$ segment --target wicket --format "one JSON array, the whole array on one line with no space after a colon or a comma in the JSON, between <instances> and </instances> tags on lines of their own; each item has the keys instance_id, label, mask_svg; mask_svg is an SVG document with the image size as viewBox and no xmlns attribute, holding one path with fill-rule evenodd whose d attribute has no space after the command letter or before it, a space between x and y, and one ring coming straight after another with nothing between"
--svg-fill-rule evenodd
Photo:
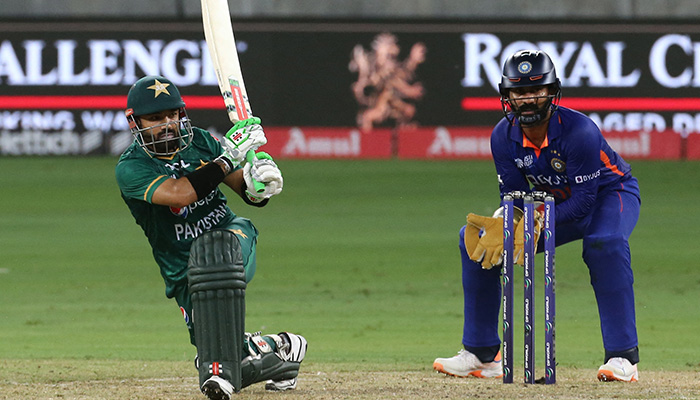
<instances>
[{"instance_id":1,"label":"wicket","mask_svg":"<svg viewBox=\"0 0 700 400\"><path fill-rule=\"evenodd\" d=\"M545 292L544 296L545 312L545 384L552 384L556 382L555 342L555 204L553 196L544 192L511 192L503 196L503 258L502 274L503 304L503 349L502 354L504 375L503 383L512 383L514 367L513 346L513 304L514 290L513 286L514 266L514 220L513 215L515 199L523 199L524 246L523 253L524 288L524 383L535 383L535 327L534 323L535 303L534 264L537 244L534 239L534 221L535 201L544 201L544 270Z\"/></svg>"}]
</instances>

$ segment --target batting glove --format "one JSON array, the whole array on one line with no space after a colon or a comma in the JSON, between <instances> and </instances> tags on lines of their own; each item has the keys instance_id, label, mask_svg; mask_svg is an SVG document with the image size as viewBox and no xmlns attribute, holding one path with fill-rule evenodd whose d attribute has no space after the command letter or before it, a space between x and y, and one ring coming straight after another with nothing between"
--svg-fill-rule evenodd
<instances>
[{"instance_id":1,"label":"batting glove","mask_svg":"<svg viewBox=\"0 0 700 400\"><path fill-rule=\"evenodd\" d=\"M268 142L262 127L260 118L252 117L238 122L224 135L222 143L225 151L225 155L233 161L235 165L242 165L245 161L247 152L251 150L254 151Z\"/></svg>"},{"instance_id":2,"label":"batting glove","mask_svg":"<svg viewBox=\"0 0 700 400\"><path fill-rule=\"evenodd\" d=\"M270 155L264 152L260 152L256 154L257 158L252 164L248 163L244 166L243 175L247 187L246 192L246 196L253 202L257 203L280 193L283 188L283 178L280 170ZM256 193L253 189L253 180L264 184L264 191Z\"/></svg>"}]
</instances>

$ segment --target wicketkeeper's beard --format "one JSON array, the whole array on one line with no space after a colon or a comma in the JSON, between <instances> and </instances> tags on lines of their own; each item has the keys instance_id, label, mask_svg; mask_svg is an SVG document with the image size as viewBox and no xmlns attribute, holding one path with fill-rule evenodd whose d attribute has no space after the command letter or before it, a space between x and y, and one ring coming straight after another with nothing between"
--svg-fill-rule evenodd
<instances>
[{"instance_id":1,"label":"wicketkeeper's beard","mask_svg":"<svg viewBox=\"0 0 700 400\"><path fill-rule=\"evenodd\" d=\"M550 111L551 105L551 100L545 102L542 107L532 103L524 104L515 109L520 125L527 128L537 126L547 122L551 115Z\"/></svg>"}]
</instances>

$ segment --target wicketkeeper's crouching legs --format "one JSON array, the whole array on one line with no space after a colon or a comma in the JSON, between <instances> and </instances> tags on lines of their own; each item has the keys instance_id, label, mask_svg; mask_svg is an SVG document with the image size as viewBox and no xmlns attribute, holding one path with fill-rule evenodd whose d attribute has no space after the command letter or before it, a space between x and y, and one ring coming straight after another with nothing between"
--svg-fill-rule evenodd
<instances>
[{"instance_id":1,"label":"wicketkeeper's crouching legs","mask_svg":"<svg viewBox=\"0 0 700 400\"><path fill-rule=\"evenodd\" d=\"M262 336L245 334L245 298L246 278L241 253L241 246L235 234L226 230L214 230L203 234L194 241L191 248L188 275L189 289L192 301L192 316L197 350L200 388L211 399L229 399L232 394L251 384L265 380L271 380L268 385L282 384L277 390L291 389L295 388L299 365L306 353L306 340L301 336L288 333Z\"/></svg>"}]
</instances>

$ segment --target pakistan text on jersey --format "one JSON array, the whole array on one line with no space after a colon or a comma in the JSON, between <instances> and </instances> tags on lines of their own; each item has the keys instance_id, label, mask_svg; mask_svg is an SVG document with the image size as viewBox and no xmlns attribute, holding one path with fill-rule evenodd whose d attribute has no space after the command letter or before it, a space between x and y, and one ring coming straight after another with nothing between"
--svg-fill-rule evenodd
<instances>
[{"instance_id":1,"label":"pakistan text on jersey","mask_svg":"<svg viewBox=\"0 0 700 400\"><path fill-rule=\"evenodd\" d=\"M194 223L174 224L175 235L178 241L194 239L204 232L213 228L222 220L224 219L227 214L227 207L223 204L221 205L204 217Z\"/></svg>"}]
</instances>

